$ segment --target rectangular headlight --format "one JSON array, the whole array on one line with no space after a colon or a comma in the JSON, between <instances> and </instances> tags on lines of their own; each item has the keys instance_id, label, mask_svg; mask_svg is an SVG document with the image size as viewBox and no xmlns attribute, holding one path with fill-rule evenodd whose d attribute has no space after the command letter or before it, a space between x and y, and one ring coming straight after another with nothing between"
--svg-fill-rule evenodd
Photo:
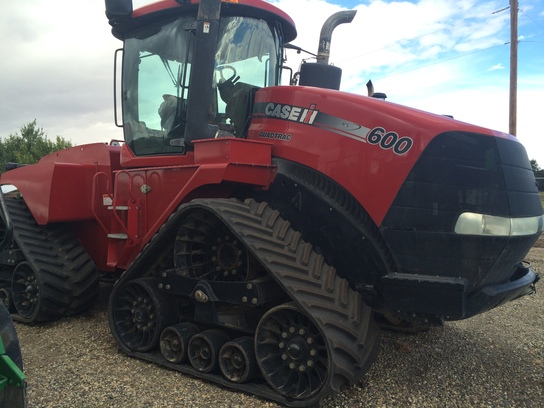
<instances>
[{"instance_id":1,"label":"rectangular headlight","mask_svg":"<svg viewBox=\"0 0 544 408\"><path fill-rule=\"evenodd\" d=\"M543 231L543 217L541 216L518 218L501 217L475 213L471 213L467 212L460 215L456 223L454 230L456 234L473 235L496 236L517 236L532 235Z\"/></svg>"}]
</instances>

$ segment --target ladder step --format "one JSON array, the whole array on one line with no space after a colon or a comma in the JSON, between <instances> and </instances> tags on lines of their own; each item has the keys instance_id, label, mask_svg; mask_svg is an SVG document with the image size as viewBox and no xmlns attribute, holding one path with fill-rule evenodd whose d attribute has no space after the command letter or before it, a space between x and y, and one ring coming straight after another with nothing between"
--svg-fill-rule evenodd
<instances>
[{"instance_id":1,"label":"ladder step","mask_svg":"<svg viewBox=\"0 0 544 408\"><path fill-rule=\"evenodd\" d=\"M129 207L127 206L115 206L115 211L116 210L128 211L129 209ZM109 210L113 210L114 208L113 206L108 206L107 209Z\"/></svg>"},{"instance_id":2,"label":"ladder step","mask_svg":"<svg viewBox=\"0 0 544 408\"><path fill-rule=\"evenodd\" d=\"M112 233L107 235L108 238L123 240L127 239L128 237L128 235L124 233Z\"/></svg>"}]
</instances>

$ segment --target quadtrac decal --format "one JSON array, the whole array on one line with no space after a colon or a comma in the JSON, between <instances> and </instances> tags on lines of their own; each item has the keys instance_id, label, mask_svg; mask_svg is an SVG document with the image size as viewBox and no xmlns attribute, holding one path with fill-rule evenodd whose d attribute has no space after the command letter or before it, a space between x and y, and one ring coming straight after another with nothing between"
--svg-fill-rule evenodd
<instances>
[{"instance_id":1,"label":"quadtrac decal","mask_svg":"<svg viewBox=\"0 0 544 408\"><path fill-rule=\"evenodd\" d=\"M316 104L311 104L306 107L295 106L287 104L281 104L270 102L255 103L253 114L253 118L271 118L304 124L315 127L379 147L384 150L390 150L399 155L403 155L407 153L413 145L413 140L407 136L400 136L395 132L381 127L367 128L361 125L319 111ZM290 141L293 135L278 132L266 131L261 131L258 136L261 138Z\"/></svg>"},{"instance_id":2,"label":"quadtrac decal","mask_svg":"<svg viewBox=\"0 0 544 408\"><path fill-rule=\"evenodd\" d=\"M290 141L293 135L284 133L276 132L262 131L258 133L260 138L279 140L286 141Z\"/></svg>"}]
</instances>

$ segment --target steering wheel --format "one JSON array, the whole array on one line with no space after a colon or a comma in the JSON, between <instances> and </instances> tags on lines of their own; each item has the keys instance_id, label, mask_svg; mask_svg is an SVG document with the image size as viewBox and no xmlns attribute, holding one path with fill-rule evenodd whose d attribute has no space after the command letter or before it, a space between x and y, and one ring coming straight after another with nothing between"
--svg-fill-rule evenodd
<instances>
[{"instance_id":1,"label":"steering wheel","mask_svg":"<svg viewBox=\"0 0 544 408\"><path fill-rule=\"evenodd\" d=\"M237 76L237 72L236 70L233 66L229 65L222 65L215 67L215 71L219 74L219 78L217 81L218 84L228 81L236 82L236 80L232 80ZM224 71L231 71L232 75L227 79L224 75Z\"/></svg>"},{"instance_id":2,"label":"steering wheel","mask_svg":"<svg viewBox=\"0 0 544 408\"><path fill-rule=\"evenodd\" d=\"M237 81L241 78L237 74L236 70L233 66L229 65L223 65L215 68L215 69L219 74L220 78L217 82L217 86L221 99L227 104L232 96L233 90ZM226 80L222 72L226 70L232 71L232 75L228 78Z\"/></svg>"}]
</instances>

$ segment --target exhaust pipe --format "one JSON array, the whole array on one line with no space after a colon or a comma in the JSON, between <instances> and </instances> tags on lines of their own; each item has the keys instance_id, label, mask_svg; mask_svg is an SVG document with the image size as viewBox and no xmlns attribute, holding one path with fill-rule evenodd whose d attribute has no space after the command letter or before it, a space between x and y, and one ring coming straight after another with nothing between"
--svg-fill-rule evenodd
<instances>
[{"instance_id":1,"label":"exhaust pipe","mask_svg":"<svg viewBox=\"0 0 544 408\"><path fill-rule=\"evenodd\" d=\"M317 62L319 64L328 64L330 52L330 48L332 33L338 25L346 23L351 23L357 12L356 10L348 10L335 13L326 20L322 27L320 35L318 51Z\"/></svg>"},{"instance_id":2,"label":"exhaust pipe","mask_svg":"<svg viewBox=\"0 0 544 408\"><path fill-rule=\"evenodd\" d=\"M328 65L330 52L332 33L337 26L344 23L351 23L356 13L356 10L348 10L335 13L326 20L322 27L319 42L317 61L316 63L305 63L301 65L299 80L299 85L304 86L310 86L338 90L340 89L342 71L339 67Z\"/></svg>"}]
</instances>

